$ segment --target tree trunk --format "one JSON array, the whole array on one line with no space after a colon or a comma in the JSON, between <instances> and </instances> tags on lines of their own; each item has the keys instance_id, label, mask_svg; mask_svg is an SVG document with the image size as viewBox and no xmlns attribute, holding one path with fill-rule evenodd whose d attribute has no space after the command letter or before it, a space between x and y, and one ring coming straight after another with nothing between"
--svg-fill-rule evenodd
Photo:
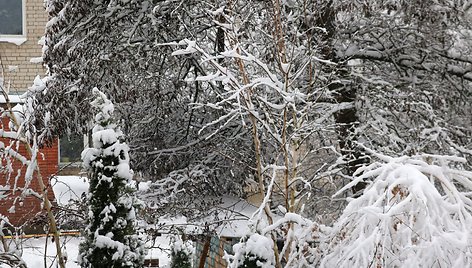
<instances>
[{"instance_id":1,"label":"tree trunk","mask_svg":"<svg viewBox=\"0 0 472 268\"><path fill-rule=\"evenodd\" d=\"M198 268L203 268L205 267L205 263L207 258L210 246L211 238L210 234L205 237L205 241L203 246L202 253L200 257L199 264Z\"/></svg>"},{"instance_id":2,"label":"tree trunk","mask_svg":"<svg viewBox=\"0 0 472 268\"><path fill-rule=\"evenodd\" d=\"M326 33L323 37L323 46L321 50L324 58L338 64L333 67L328 66L326 70L332 74L334 80L340 82L332 82L328 87L335 97L336 103L354 103L357 95L357 86L351 79L345 63L340 61L334 50L334 39L336 32L335 22L336 16L336 12L333 7L333 1L329 1L323 8L316 22L318 26L326 29ZM340 151L346 164L345 173L347 176L351 177L360 165L367 163L368 159L364 157L362 150L356 145L357 137L355 134L355 130L359 122L355 105L335 113L336 130L338 138ZM366 186L365 182L361 182L352 188L354 194L363 190Z\"/></svg>"}]
</instances>

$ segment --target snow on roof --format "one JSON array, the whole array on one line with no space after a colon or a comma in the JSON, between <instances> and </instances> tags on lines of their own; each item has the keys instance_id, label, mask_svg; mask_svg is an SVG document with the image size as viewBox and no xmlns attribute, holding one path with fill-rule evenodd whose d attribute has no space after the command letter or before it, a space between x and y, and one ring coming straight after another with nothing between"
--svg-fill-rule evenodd
<instances>
[{"instance_id":1,"label":"snow on roof","mask_svg":"<svg viewBox=\"0 0 472 268\"><path fill-rule=\"evenodd\" d=\"M222 220L222 224L216 228L216 233L221 237L241 237L249 233L248 221L257 210L259 208L244 200L235 198L230 196L223 196L223 203L219 206L214 209L218 212L218 218Z\"/></svg>"},{"instance_id":2,"label":"snow on roof","mask_svg":"<svg viewBox=\"0 0 472 268\"><path fill-rule=\"evenodd\" d=\"M25 99L24 99L22 95L13 94L9 94L8 97L9 101L14 104L19 103L23 103ZM5 104L6 102L6 100L4 96L0 94L0 104Z\"/></svg>"},{"instance_id":3,"label":"snow on roof","mask_svg":"<svg viewBox=\"0 0 472 268\"><path fill-rule=\"evenodd\" d=\"M257 212L259 208L242 199L230 196L223 196L221 205L215 207L213 211L217 213L208 213L212 215L202 220L208 222L218 222L220 223L215 230L218 236L223 237L242 237L250 233L249 222L253 215ZM275 216L274 220L281 218L279 215L273 215Z\"/></svg>"},{"instance_id":4,"label":"snow on roof","mask_svg":"<svg viewBox=\"0 0 472 268\"><path fill-rule=\"evenodd\" d=\"M88 192L89 184L87 177L71 176L56 176L51 180L52 187L57 201L59 205L67 205L71 201L80 201L82 194L83 194Z\"/></svg>"},{"instance_id":5,"label":"snow on roof","mask_svg":"<svg viewBox=\"0 0 472 268\"><path fill-rule=\"evenodd\" d=\"M237 238L242 237L248 234L250 230L248 227L249 221L258 208L255 206L242 199L230 196L222 196L220 204L215 206L209 211L205 213L205 217L192 220L187 219L185 216L179 216L168 218L160 218L158 225L159 225L158 229L165 230L168 228L178 227L183 228L184 233L195 235L202 234L207 226L210 230L215 232L218 237L233 237Z\"/></svg>"}]
</instances>

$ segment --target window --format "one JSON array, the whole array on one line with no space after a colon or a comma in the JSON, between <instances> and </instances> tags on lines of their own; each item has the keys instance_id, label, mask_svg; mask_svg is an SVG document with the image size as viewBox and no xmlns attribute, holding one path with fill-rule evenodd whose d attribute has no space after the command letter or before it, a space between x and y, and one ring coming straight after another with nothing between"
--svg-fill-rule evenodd
<instances>
[{"instance_id":1,"label":"window","mask_svg":"<svg viewBox=\"0 0 472 268\"><path fill-rule=\"evenodd\" d=\"M18 45L25 41L26 32L25 9L25 0L0 0L0 41L12 42Z\"/></svg>"},{"instance_id":2,"label":"window","mask_svg":"<svg viewBox=\"0 0 472 268\"><path fill-rule=\"evenodd\" d=\"M60 138L60 162L63 163L80 162L81 160L81 153L84 148L84 136L79 134L75 134L77 135L72 135L68 137L67 136Z\"/></svg>"}]
</instances>

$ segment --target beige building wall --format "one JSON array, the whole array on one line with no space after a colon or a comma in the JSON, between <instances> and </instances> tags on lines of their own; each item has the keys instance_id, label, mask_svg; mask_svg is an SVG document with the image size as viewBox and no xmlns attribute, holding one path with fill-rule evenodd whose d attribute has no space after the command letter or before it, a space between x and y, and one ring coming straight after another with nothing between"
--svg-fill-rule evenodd
<instances>
[{"instance_id":1,"label":"beige building wall","mask_svg":"<svg viewBox=\"0 0 472 268\"><path fill-rule=\"evenodd\" d=\"M0 78L3 74L4 86L10 86L10 92L12 93L16 91L23 92L31 86L35 77L38 75L44 76L45 70L40 63L34 63L30 62L31 59L41 57L42 53L42 46L37 43L44 34L45 28L48 18L43 4L45 0L26 0L25 6L26 18L26 42L18 45L4 41L0 41L0 59L3 72L0 72Z\"/></svg>"}]
</instances>

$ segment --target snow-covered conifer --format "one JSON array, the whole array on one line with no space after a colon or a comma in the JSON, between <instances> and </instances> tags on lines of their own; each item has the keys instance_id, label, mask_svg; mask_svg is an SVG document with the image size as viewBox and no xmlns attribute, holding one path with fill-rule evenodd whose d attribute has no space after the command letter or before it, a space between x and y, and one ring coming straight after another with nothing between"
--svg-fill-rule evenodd
<instances>
[{"instance_id":1,"label":"snow-covered conifer","mask_svg":"<svg viewBox=\"0 0 472 268\"><path fill-rule=\"evenodd\" d=\"M128 146L122 141L123 135L114 121L113 113L114 107L111 101L107 99L106 95L95 88L93 92L96 97L91 106L98 110L95 118L95 125L93 129L93 148L88 148L82 152L82 158L85 166L88 170L90 175L90 186L88 198L89 204L88 225L84 233L85 239L81 244L79 260L82 267L141 267L144 259L144 246L136 233L136 209L140 206L140 202L135 195L135 188L132 182L133 174L129 166Z\"/></svg>"}]
</instances>

